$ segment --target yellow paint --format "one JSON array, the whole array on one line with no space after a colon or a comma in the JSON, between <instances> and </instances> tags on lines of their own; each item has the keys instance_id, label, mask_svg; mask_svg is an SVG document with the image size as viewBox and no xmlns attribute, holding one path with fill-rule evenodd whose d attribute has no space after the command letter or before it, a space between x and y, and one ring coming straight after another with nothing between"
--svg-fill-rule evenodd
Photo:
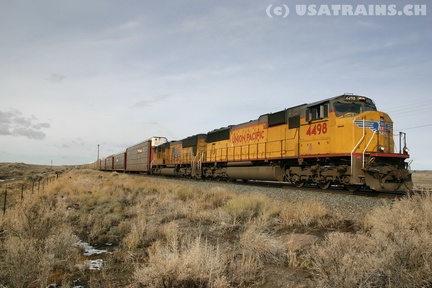
<instances>
[{"instance_id":1,"label":"yellow paint","mask_svg":"<svg viewBox=\"0 0 432 288\"><path fill-rule=\"evenodd\" d=\"M336 117L335 113L331 111L328 118L307 122L303 116L301 119L300 128L289 129L287 123L268 128L266 123L255 123L237 128L231 130L230 139L207 144L205 162L223 162L244 161L265 160L303 157L322 157L335 155L340 156L349 156L353 153L378 153L378 145L384 147L384 153L394 153L394 143L392 133L379 125L380 131L374 134L371 122L379 122L392 125L393 123L388 115L382 112L370 111L355 116L347 114L342 117ZM354 121L365 119L365 129L361 128Z\"/></svg>"}]
</instances>

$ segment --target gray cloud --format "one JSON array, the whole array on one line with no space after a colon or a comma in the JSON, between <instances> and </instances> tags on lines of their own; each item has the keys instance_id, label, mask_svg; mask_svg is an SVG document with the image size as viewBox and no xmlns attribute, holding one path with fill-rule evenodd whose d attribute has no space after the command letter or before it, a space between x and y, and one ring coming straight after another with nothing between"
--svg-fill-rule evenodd
<instances>
[{"instance_id":1,"label":"gray cloud","mask_svg":"<svg viewBox=\"0 0 432 288\"><path fill-rule=\"evenodd\" d=\"M29 117L24 117L19 110L13 109L9 111L0 111L0 135L21 136L26 137L30 139L41 140L46 137L45 133L40 130L43 128L49 128L51 124L38 121L40 120L33 115Z\"/></svg>"},{"instance_id":2,"label":"gray cloud","mask_svg":"<svg viewBox=\"0 0 432 288\"><path fill-rule=\"evenodd\" d=\"M132 104L132 108L136 109L150 107L153 105L151 104L155 101L147 100L137 101L133 106Z\"/></svg>"},{"instance_id":3,"label":"gray cloud","mask_svg":"<svg viewBox=\"0 0 432 288\"><path fill-rule=\"evenodd\" d=\"M65 80L66 76L61 74L55 73L57 74L51 74L51 75L48 80L53 83L54 83L58 84L63 82Z\"/></svg>"},{"instance_id":4,"label":"gray cloud","mask_svg":"<svg viewBox=\"0 0 432 288\"><path fill-rule=\"evenodd\" d=\"M60 145L53 145L60 148L68 148L68 149L72 147L80 146L84 146L85 144L86 143L82 139L78 137L78 138L67 140L69 141Z\"/></svg>"},{"instance_id":5,"label":"gray cloud","mask_svg":"<svg viewBox=\"0 0 432 288\"><path fill-rule=\"evenodd\" d=\"M138 101L134 104L132 105L132 109L138 109L145 108L153 106L154 103L162 101L171 97L173 95L169 94L164 94L156 96L149 100L144 100Z\"/></svg>"}]
</instances>

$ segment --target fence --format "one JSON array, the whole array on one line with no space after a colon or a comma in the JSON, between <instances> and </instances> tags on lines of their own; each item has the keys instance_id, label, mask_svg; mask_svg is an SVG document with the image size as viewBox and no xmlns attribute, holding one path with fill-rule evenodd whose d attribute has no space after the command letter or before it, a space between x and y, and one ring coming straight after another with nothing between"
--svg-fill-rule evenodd
<instances>
[{"instance_id":1,"label":"fence","mask_svg":"<svg viewBox=\"0 0 432 288\"><path fill-rule=\"evenodd\" d=\"M31 177L28 180L16 179L6 182L5 181L1 187L0 192L3 194L1 198L3 202L1 208L2 206L3 215L5 215L7 210L8 205L8 201L14 203L20 200L23 201L25 196L25 192L34 194L35 193L39 193L44 191L48 184L58 179L59 173L42 176L37 176Z\"/></svg>"}]
</instances>

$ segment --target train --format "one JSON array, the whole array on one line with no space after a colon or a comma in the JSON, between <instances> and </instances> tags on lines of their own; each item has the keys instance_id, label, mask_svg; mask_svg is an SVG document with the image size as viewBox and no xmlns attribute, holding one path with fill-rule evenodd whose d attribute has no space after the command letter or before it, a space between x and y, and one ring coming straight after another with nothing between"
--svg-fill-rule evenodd
<instances>
[{"instance_id":1,"label":"train","mask_svg":"<svg viewBox=\"0 0 432 288\"><path fill-rule=\"evenodd\" d=\"M127 148L122 152L102 158L84 166L104 171L131 172L200 179L229 180L252 180L289 182L298 187L306 185L315 185L322 189L326 189L333 185L343 187L355 193L360 187L380 192L404 192L411 191L413 187L406 133L401 132L394 136L393 121L387 113L378 111L374 101L368 97L351 94L345 94L311 103L303 104L272 113L264 114L251 121L212 130L206 133L198 134L176 141L170 141L165 137L153 137ZM399 144L397 148L395 142Z\"/></svg>"}]
</instances>

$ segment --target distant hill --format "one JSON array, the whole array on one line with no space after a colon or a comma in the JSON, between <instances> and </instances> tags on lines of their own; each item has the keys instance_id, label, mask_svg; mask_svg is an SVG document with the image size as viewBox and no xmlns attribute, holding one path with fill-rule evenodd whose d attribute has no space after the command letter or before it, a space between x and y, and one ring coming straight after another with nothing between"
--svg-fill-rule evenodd
<instances>
[{"instance_id":1,"label":"distant hill","mask_svg":"<svg viewBox=\"0 0 432 288\"><path fill-rule=\"evenodd\" d=\"M0 180L4 180L12 178L19 178L28 176L36 174L43 174L53 172L59 172L61 173L65 171L70 168L67 166L57 166L43 165L39 165L20 163L0 163Z\"/></svg>"}]
</instances>

